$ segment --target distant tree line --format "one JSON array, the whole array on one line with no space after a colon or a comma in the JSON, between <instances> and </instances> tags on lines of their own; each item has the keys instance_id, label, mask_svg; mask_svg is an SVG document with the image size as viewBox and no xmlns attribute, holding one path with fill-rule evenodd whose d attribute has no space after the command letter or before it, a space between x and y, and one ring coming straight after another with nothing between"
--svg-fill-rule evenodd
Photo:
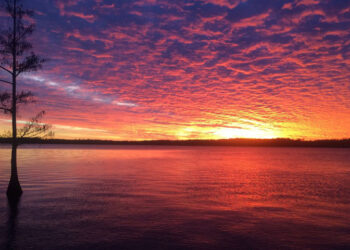
<instances>
[{"instance_id":1,"label":"distant tree line","mask_svg":"<svg viewBox=\"0 0 350 250\"><path fill-rule=\"evenodd\" d=\"M258 147L329 147L350 148L350 139L336 140L316 140L310 141L304 140L282 139L230 139L208 140L156 140L134 141L123 141L101 140L91 140L87 139L79 140L51 139L33 138L22 138L19 143L26 144L66 144L89 145L148 145L171 146L234 146L239 147L243 146ZM11 138L0 138L0 143L8 144L12 142Z\"/></svg>"}]
</instances>

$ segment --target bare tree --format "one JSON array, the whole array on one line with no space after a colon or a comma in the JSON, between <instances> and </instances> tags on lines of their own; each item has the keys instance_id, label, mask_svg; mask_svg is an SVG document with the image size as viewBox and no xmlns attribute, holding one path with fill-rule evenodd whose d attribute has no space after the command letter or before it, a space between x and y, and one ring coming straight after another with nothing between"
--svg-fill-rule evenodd
<instances>
[{"instance_id":1,"label":"bare tree","mask_svg":"<svg viewBox=\"0 0 350 250\"><path fill-rule=\"evenodd\" d=\"M28 137L32 138L39 137L39 136L42 138L51 137L55 134L50 130L51 126L47 124L43 123L41 123L41 120L45 113L45 111L41 111L33 118L28 122L22 128L18 130L18 134L19 138L23 138Z\"/></svg>"},{"instance_id":2,"label":"bare tree","mask_svg":"<svg viewBox=\"0 0 350 250\"><path fill-rule=\"evenodd\" d=\"M20 197L22 190L18 178L17 172L16 155L18 143L18 133L20 133L20 137L31 135L38 135L39 132L46 132L49 127L38 122L45 112L40 112L35 118L20 130L17 129L17 113L18 105L33 102L33 93L23 91L17 94L17 79L20 74L27 72L35 71L41 68L42 64L45 60L35 54L32 50L32 44L28 41L28 37L34 32L34 24L26 22L25 17L32 17L34 13L30 10L25 9L21 3L21 0L3 0L4 7L10 21L9 27L0 33L0 68L9 79L0 79L0 82L4 83L12 87L12 92L8 92L0 93L0 108L4 113L12 115L12 143L11 176L7 192L8 197Z\"/></svg>"},{"instance_id":3,"label":"bare tree","mask_svg":"<svg viewBox=\"0 0 350 250\"><path fill-rule=\"evenodd\" d=\"M51 125L44 123L41 122L42 117L45 115L45 111L40 111L35 117L31 118L31 120L25 123L23 127L17 129L17 145L23 144L21 139L28 138L36 138L40 137L41 139L48 138L52 138L54 135L53 131L51 131ZM8 131L1 135L0 134L0 138L9 138L13 135L11 131Z\"/></svg>"}]
</instances>

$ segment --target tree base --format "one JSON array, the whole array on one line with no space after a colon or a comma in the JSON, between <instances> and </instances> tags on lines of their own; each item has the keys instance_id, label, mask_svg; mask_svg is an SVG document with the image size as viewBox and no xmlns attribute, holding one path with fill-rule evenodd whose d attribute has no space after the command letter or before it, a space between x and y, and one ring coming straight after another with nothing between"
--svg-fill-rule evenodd
<instances>
[{"instance_id":1,"label":"tree base","mask_svg":"<svg viewBox=\"0 0 350 250\"><path fill-rule=\"evenodd\" d=\"M21 187L19 183L20 182L14 183L10 181L7 191L7 195L8 199L17 199L21 196L23 192Z\"/></svg>"}]
</instances>

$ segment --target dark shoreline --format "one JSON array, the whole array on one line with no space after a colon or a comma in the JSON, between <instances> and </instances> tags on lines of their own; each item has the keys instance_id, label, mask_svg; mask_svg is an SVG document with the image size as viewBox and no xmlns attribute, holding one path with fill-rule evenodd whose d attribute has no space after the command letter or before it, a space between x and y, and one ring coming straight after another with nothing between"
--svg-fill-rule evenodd
<instances>
[{"instance_id":1,"label":"dark shoreline","mask_svg":"<svg viewBox=\"0 0 350 250\"><path fill-rule=\"evenodd\" d=\"M139 141L121 141L99 140L76 140L54 139L25 138L19 140L19 144L58 144L93 145L147 145L170 146L242 146L275 147L321 147L344 148L350 148L350 139L334 140L318 140L308 141L304 140L280 139L231 139L209 140L161 140ZM9 144L13 141L9 138L0 138L0 144Z\"/></svg>"}]
</instances>

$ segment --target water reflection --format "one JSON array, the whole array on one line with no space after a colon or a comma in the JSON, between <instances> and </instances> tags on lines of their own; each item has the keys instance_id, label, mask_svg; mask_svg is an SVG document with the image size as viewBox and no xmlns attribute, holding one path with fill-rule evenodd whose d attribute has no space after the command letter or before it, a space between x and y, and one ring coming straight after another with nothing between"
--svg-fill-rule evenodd
<instances>
[{"instance_id":1,"label":"water reflection","mask_svg":"<svg viewBox=\"0 0 350 250\"><path fill-rule=\"evenodd\" d=\"M312 149L177 147L60 147L49 146L41 148L19 148L20 180L25 191L22 197L20 213L13 217L9 216L7 245L16 246L20 249L30 246L35 249L185 249L226 249L341 248L350 247L348 235L350 231L350 170L348 164L350 157L348 149ZM0 173L8 181L8 151L0 149ZM5 188L7 183L1 180L0 188ZM0 202L0 217L4 205ZM21 232L20 237L16 237L16 232ZM16 231L16 217L18 222Z\"/></svg>"},{"instance_id":2,"label":"water reflection","mask_svg":"<svg viewBox=\"0 0 350 250\"><path fill-rule=\"evenodd\" d=\"M17 198L12 198L8 199L8 203L7 216L8 219L6 223L7 234L6 235L6 249L16 249L16 245L17 227L17 220L19 211L20 201L20 197L15 197Z\"/></svg>"}]
</instances>

